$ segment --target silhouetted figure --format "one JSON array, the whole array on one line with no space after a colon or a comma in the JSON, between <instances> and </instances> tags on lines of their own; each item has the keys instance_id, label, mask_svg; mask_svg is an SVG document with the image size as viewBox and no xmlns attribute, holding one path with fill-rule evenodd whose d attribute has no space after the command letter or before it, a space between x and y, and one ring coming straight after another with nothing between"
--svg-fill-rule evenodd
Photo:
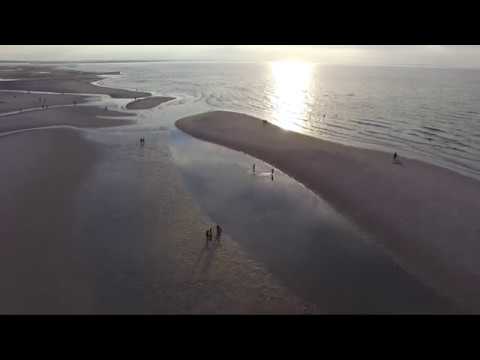
<instances>
[{"instance_id":1,"label":"silhouetted figure","mask_svg":"<svg viewBox=\"0 0 480 360\"><path fill-rule=\"evenodd\" d=\"M145 140L142 136L140 139L140 144L143 145L144 145L145 141Z\"/></svg>"},{"instance_id":2,"label":"silhouetted figure","mask_svg":"<svg viewBox=\"0 0 480 360\"><path fill-rule=\"evenodd\" d=\"M272 177L274 174L274 170L272 167L271 172Z\"/></svg>"},{"instance_id":3,"label":"silhouetted figure","mask_svg":"<svg viewBox=\"0 0 480 360\"><path fill-rule=\"evenodd\" d=\"M206 239L207 245L211 240L212 242L212 228L210 228L206 230Z\"/></svg>"},{"instance_id":4,"label":"silhouetted figure","mask_svg":"<svg viewBox=\"0 0 480 360\"><path fill-rule=\"evenodd\" d=\"M255 164L253 164L252 168L253 170L254 175L255 173Z\"/></svg>"},{"instance_id":5,"label":"silhouetted figure","mask_svg":"<svg viewBox=\"0 0 480 360\"><path fill-rule=\"evenodd\" d=\"M217 224L216 226L216 230L217 240L221 240L220 239L222 232L222 228Z\"/></svg>"},{"instance_id":6,"label":"silhouetted figure","mask_svg":"<svg viewBox=\"0 0 480 360\"><path fill-rule=\"evenodd\" d=\"M209 239L209 230L206 230L205 234L206 238L206 242L208 245Z\"/></svg>"},{"instance_id":7,"label":"silhouetted figure","mask_svg":"<svg viewBox=\"0 0 480 360\"><path fill-rule=\"evenodd\" d=\"M393 162L396 163L398 162L398 156L396 152L395 152L393 156Z\"/></svg>"}]
</instances>

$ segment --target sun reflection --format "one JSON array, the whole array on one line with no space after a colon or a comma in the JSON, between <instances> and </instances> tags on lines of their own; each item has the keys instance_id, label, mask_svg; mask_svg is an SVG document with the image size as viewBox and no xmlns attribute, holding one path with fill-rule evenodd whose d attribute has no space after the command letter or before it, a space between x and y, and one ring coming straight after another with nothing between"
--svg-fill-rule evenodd
<instances>
[{"instance_id":1,"label":"sun reflection","mask_svg":"<svg viewBox=\"0 0 480 360\"><path fill-rule=\"evenodd\" d=\"M273 119L276 124L287 130L301 131L301 127L296 122L305 117L307 108L306 101L309 94L312 81L313 68L313 64L304 62L290 61L271 62L271 68L273 80L273 92L270 99L273 107Z\"/></svg>"}]
</instances>

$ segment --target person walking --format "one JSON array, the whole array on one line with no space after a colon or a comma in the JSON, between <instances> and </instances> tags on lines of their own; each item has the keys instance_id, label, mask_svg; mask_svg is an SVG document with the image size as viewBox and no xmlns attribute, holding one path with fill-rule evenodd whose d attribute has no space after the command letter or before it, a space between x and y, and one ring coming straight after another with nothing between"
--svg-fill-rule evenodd
<instances>
[{"instance_id":1,"label":"person walking","mask_svg":"<svg viewBox=\"0 0 480 360\"><path fill-rule=\"evenodd\" d=\"M255 173L255 162L252 167L253 171L254 175Z\"/></svg>"},{"instance_id":2,"label":"person walking","mask_svg":"<svg viewBox=\"0 0 480 360\"><path fill-rule=\"evenodd\" d=\"M216 227L217 240L219 241L222 233L222 227L221 229L220 225L217 224Z\"/></svg>"}]
</instances>

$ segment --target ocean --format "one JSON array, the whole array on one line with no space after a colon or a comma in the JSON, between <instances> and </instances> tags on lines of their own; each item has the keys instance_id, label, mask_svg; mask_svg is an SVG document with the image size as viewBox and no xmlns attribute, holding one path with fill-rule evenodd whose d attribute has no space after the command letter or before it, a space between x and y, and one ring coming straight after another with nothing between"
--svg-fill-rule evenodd
<instances>
[{"instance_id":1,"label":"ocean","mask_svg":"<svg viewBox=\"0 0 480 360\"><path fill-rule=\"evenodd\" d=\"M237 111L266 119L288 130L295 131L330 141L389 152L439 165L480 180L480 70L394 67L328 66L316 64L288 62L254 63L186 62L158 62L154 63L126 63L70 64L64 66L91 71L120 71L122 75L106 77L99 85L148 91L158 95L176 96L178 100L173 106L179 107L198 104L200 109Z\"/></svg>"}]
</instances>

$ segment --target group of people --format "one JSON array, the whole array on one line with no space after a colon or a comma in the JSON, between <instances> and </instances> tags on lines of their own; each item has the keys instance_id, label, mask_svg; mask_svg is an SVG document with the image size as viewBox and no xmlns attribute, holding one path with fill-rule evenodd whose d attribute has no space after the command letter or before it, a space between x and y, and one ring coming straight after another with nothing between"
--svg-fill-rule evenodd
<instances>
[{"instance_id":1,"label":"group of people","mask_svg":"<svg viewBox=\"0 0 480 360\"><path fill-rule=\"evenodd\" d=\"M213 227L210 227L210 228L206 230L206 238L207 244L211 241L213 240ZM216 228L216 240L219 241L222 233L222 228L217 223Z\"/></svg>"},{"instance_id":2,"label":"group of people","mask_svg":"<svg viewBox=\"0 0 480 360\"><path fill-rule=\"evenodd\" d=\"M256 168L255 162L252 166L253 174L255 174ZM271 171L271 180L273 181L274 172L274 168L272 168Z\"/></svg>"}]
</instances>

